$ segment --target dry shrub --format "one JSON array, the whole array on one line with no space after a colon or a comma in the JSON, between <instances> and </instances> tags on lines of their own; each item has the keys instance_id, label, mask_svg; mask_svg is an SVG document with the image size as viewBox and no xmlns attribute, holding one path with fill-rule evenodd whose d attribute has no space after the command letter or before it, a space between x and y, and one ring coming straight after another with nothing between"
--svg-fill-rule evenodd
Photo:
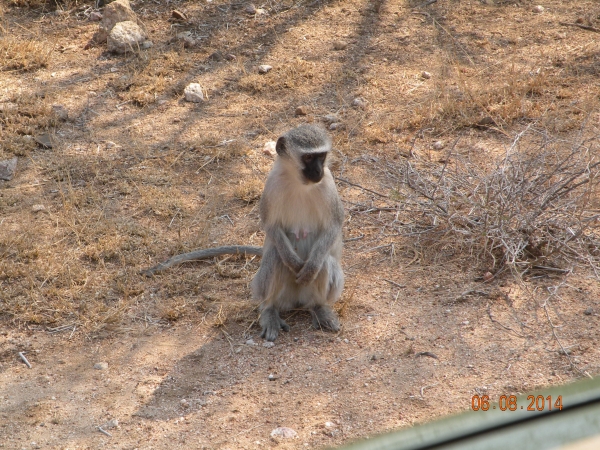
<instances>
[{"instance_id":1,"label":"dry shrub","mask_svg":"<svg viewBox=\"0 0 600 450\"><path fill-rule=\"evenodd\" d=\"M567 271L577 265L591 266L595 270L600 268L600 216L598 212L600 169L600 161L597 156L597 136L575 143L553 138L540 131L529 128L517 136L503 156L483 166L450 151L443 165L422 161L408 161L394 172L403 186L396 194L415 209L415 227L410 233L423 250L443 254L449 251L462 256L470 255L497 269L507 267L521 274L532 268L561 268Z\"/></svg>"},{"instance_id":2,"label":"dry shrub","mask_svg":"<svg viewBox=\"0 0 600 450\"><path fill-rule=\"evenodd\" d=\"M52 48L45 40L21 39L10 36L0 36L0 71L33 71L47 66L48 61Z\"/></svg>"}]
</instances>

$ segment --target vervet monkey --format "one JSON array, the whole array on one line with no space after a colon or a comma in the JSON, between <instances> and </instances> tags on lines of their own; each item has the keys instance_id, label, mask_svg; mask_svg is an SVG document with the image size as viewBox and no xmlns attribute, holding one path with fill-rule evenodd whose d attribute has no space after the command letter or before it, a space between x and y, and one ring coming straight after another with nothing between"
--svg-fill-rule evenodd
<instances>
[{"instance_id":1,"label":"vervet monkey","mask_svg":"<svg viewBox=\"0 0 600 450\"><path fill-rule=\"evenodd\" d=\"M298 307L308 309L312 315L314 328L335 331L340 329L339 318L331 306L340 298L344 284L344 276L340 263L342 248L342 228L344 212L332 175L328 167L328 154L331 149L331 142L326 132L321 128L313 125L302 125L289 131L279 138L276 144L277 158L267 179L260 203L260 217L265 236L264 247L244 246L231 246L206 249L176 256L144 272L148 275L185 261L229 254L245 254L262 255L261 265L251 284L253 298L260 303L260 324L262 328L261 337L274 342L280 330L289 331L289 327L279 314Z\"/></svg>"},{"instance_id":2,"label":"vervet monkey","mask_svg":"<svg viewBox=\"0 0 600 450\"><path fill-rule=\"evenodd\" d=\"M308 309L313 317L313 327L336 331L340 328L339 320L331 305L339 299L344 285L344 277L340 262L342 247L342 228L344 213L328 163L327 156L331 149L331 142L324 129L311 125L303 125L289 131L278 139L276 146L278 157L267 179L260 203L260 216L265 235L261 265L251 284L253 297L260 302L262 335L267 341L275 340L280 330L289 331L289 327L281 317L279 313L298 307Z\"/></svg>"}]
</instances>

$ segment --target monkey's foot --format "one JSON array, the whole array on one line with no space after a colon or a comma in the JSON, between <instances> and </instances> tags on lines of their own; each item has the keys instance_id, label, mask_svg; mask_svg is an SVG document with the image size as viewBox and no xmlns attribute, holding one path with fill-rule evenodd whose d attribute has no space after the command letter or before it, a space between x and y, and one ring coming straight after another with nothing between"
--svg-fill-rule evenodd
<instances>
[{"instance_id":1,"label":"monkey's foot","mask_svg":"<svg viewBox=\"0 0 600 450\"><path fill-rule=\"evenodd\" d=\"M310 311L313 318L313 324L314 328L326 330L336 332L340 330L340 322L338 317L336 313L333 309L328 306L318 306Z\"/></svg>"},{"instance_id":2,"label":"monkey's foot","mask_svg":"<svg viewBox=\"0 0 600 450\"><path fill-rule=\"evenodd\" d=\"M272 308L267 308L261 312L259 321L262 329L261 337L268 341L273 341L277 338L280 329L286 332L290 332L290 327L284 320L280 318L279 313L276 309Z\"/></svg>"}]
</instances>

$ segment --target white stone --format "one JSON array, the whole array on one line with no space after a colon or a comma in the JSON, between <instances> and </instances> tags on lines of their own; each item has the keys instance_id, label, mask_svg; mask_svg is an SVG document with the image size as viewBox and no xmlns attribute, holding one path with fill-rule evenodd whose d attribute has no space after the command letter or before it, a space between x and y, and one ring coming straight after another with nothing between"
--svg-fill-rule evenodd
<instances>
[{"instance_id":1,"label":"white stone","mask_svg":"<svg viewBox=\"0 0 600 450\"><path fill-rule=\"evenodd\" d=\"M118 22L113 28L110 33L107 40L107 47L109 51L121 54L128 52L134 52L138 51L146 40L146 33L137 23L130 21Z\"/></svg>"},{"instance_id":2,"label":"white stone","mask_svg":"<svg viewBox=\"0 0 600 450\"><path fill-rule=\"evenodd\" d=\"M275 156L276 154L276 142L274 141L269 141L264 144L263 151L263 153L270 156Z\"/></svg>"},{"instance_id":3,"label":"white stone","mask_svg":"<svg viewBox=\"0 0 600 450\"><path fill-rule=\"evenodd\" d=\"M268 65L262 65L258 66L258 73L261 74L265 74L272 70L272 66Z\"/></svg>"},{"instance_id":4,"label":"white stone","mask_svg":"<svg viewBox=\"0 0 600 450\"><path fill-rule=\"evenodd\" d=\"M197 103L202 102L206 99L205 98L201 85L197 83L191 83L185 88L184 92L185 100L189 102L193 102Z\"/></svg>"},{"instance_id":5,"label":"white stone","mask_svg":"<svg viewBox=\"0 0 600 450\"><path fill-rule=\"evenodd\" d=\"M294 430L290 428L286 427L279 427L271 431L270 436L274 438L293 438L297 437L297 432Z\"/></svg>"}]
</instances>

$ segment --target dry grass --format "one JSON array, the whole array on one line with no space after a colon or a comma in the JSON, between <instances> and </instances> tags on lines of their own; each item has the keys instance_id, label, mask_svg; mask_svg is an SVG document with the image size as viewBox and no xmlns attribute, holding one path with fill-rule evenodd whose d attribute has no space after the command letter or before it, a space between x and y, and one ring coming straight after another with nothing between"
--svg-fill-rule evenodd
<instances>
[{"instance_id":1,"label":"dry grass","mask_svg":"<svg viewBox=\"0 0 600 450\"><path fill-rule=\"evenodd\" d=\"M52 51L52 46L46 41L42 41L38 39L25 39L13 37L9 35L0 36L0 71L19 71L24 72L33 71L42 68L47 67L50 54Z\"/></svg>"}]
</instances>

